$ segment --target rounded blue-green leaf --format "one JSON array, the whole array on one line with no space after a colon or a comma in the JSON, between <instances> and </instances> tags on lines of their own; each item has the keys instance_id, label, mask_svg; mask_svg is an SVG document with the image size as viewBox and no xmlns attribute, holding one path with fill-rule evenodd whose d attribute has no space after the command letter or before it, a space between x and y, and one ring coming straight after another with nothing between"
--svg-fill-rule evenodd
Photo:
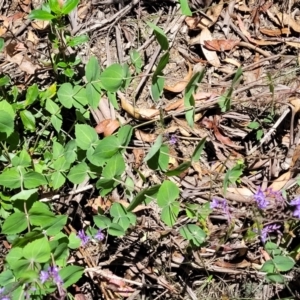
<instances>
[{"instance_id":1,"label":"rounded blue-green leaf","mask_svg":"<svg viewBox=\"0 0 300 300\"><path fill-rule=\"evenodd\" d=\"M73 98L74 93L72 84L70 83L65 83L61 85L57 92L58 99L63 106L67 108L71 108L73 104L74 99Z\"/></svg>"},{"instance_id":2,"label":"rounded blue-green leaf","mask_svg":"<svg viewBox=\"0 0 300 300\"><path fill-rule=\"evenodd\" d=\"M12 214L4 221L4 222L2 226L2 234L10 235L19 233L26 229L28 224L27 225L27 220L26 215L22 212L16 212Z\"/></svg>"},{"instance_id":3,"label":"rounded blue-green leaf","mask_svg":"<svg viewBox=\"0 0 300 300\"><path fill-rule=\"evenodd\" d=\"M39 239L27 244L24 248L23 251L23 255L25 258L31 262L44 263L48 261L51 257L51 252L49 243L47 239L45 238L41 238L43 239Z\"/></svg>"},{"instance_id":4,"label":"rounded blue-green leaf","mask_svg":"<svg viewBox=\"0 0 300 300\"><path fill-rule=\"evenodd\" d=\"M14 119L10 114L3 110L0 110L0 132L6 133L7 137L8 136L12 133L13 133L14 129Z\"/></svg>"}]
</instances>

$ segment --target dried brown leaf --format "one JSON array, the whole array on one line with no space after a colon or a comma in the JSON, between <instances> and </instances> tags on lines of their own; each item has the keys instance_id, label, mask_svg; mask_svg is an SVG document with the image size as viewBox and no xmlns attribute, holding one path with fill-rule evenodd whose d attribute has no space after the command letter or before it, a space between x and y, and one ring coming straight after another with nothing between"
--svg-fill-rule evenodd
<instances>
[{"instance_id":1,"label":"dried brown leaf","mask_svg":"<svg viewBox=\"0 0 300 300\"><path fill-rule=\"evenodd\" d=\"M129 115L138 120L149 120L154 118L154 117L159 115L159 111L160 110L156 109L136 108L131 105L126 99L121 92L118 92L118 95L121 100L121 105L122 107Z\"/></svg>"},{"instance_id":2,"label":"dried brown leaf","mask_svg":"<svg viewBox=\"0 0 300 300\"><path fill-rule=\"evenodd\" d=\"M216 23L223 9L224 2L221 0L218 4L210 6L211 7L207 10L206 15L208 18L203 17L200 21L197 26L202 29L210 27Z\"/></svg>"},{"instance_id":3,"label":"dried brown leaf","mask_svg":"<svg viewBox=\"0 0 300 300\"><path fill-rule=\"evenodd\" d=\"M275 180L273 182L269 187L270 188L274 191L280 191L285 185L289 180L291 177L291 171L288 171L280 176Z\"/></svg>"},{"instance_id":4,"label":"dried brown leaf","mask_svg":"<svg viewBox=\"0 0 300 300\"><path fill-rule=\"evenodd\" d=\"M300 110L300 98L296 97L292 97L287 101L289 101L291 105L293 105L296 112L299 112Z\"/></svg>"},{"instance_id":5,"label":"dried brown leaf","mask_svg":"<svg viewBox=\"0 0 300 300\"><path fill-rule=\"evenodd\" d=\"M201 31L200 36L200 40L201 48L205 57L209 63L215 67L219 67L221 64L219 59L216 53L216 51L212 51L205 48L205 41L210 41L212 40L212 36L209 30L210 29L205 28Z\"/></svg>"},{"instance_id":6,"label":"dried brown leaf","mask_svg":"<svg viewBox=\"0 0 300 300\"><path fill-rule=\"evenodd\" d=\"M175 93L179 93L183 91L187 85L191 78L193 74L192 67L190 63L188 62L187 61L188 65L188 72L187 74L182 81L177 82L175 85L171 86L164 86L164 89Z\"/></svg>"},{"instance_id":7,"label":"dried brown leaf","mask_svg":"<svg viewBox=\"0 0 300 300\"><path fill-rule=\"evenodd\" d=\"M135 148L133 149L133 153L135 160L135 168L139 168L141 165L145 156L145 151L143 149L139 148Z\"/></svg>"},{"instance_id":8,"label":"dried brown leaf","mask_svg":"<svg viewBox=\"0 0 300 300\"><path fill-rule=\"evenodd\" d=\"M8 54L7 56L7 60L14 63L18 64L20 69L28 74L34 74L36 69L40 68L38 67L40 66L34 65L29 61L24 58L24 56L20 53L19 53L11 57Z\"/></svg>"},{"instance_id":9,"label":"dried brown leaf","mask_svg":"<svg viewBox=\"0 0 300 300\"><path fill-rule=\"evenodd\" d=\"M290 35L291 33L289 29L290 28L273 29L264 28L260 28L260 32L263 34L274 37L278 37L282 35Z\"/></svg>"},{"instance_id":10,"label":"dried brown leaf","mask_svg":"<svg viewBox=\"0 0 300 300\"><path fill-rule=\"evenodd\" d=\"M210 40L204 41L204 43L205 47L209 50L221 52L229 50L231 50L236 46L238 45L240 41L238 40L227 40L215 39L215 40L208 41Z\"/></svg>"},{"instance_id":11,"label":"dried brown leaf","mask_svg":"<svg viewBox=\"0 0 300 300\"><path fill-rule=\"evenodd\" d=\"M272 5L271 9L270 9L272 13L276 16L279 22L282 26L288 26L292 28L295 31L299 33L300 31L300 24L294 19L293 19L291 14L283 13L282 13L277 9L276 5Z\"/></svg>"},{"instance_id":12,"label":"dried brown leaf","mask_svg":"<svg viewBox=\"0 0 300 300\"><path fill-rule=\"evenodd\" d=\"M180 107L184 107L184 101L185 100L182 99L178 100L175 102L169 104L163 109L166 111L175 110L179 108Z\"/></svg>"},{"instance_id":13,"label":"dried brown leaf","mask_svg":"<svg viewBox=\"0 0 300 300\"><path fill-rule=\"evenodd\" d=\"M145 142L151 143L155 141L157 137L157 136L158 135L154 134L147 133L141 130L136 129L135 132L135 136L136 136L138 140Z\"/></svg>"}]
</instances>

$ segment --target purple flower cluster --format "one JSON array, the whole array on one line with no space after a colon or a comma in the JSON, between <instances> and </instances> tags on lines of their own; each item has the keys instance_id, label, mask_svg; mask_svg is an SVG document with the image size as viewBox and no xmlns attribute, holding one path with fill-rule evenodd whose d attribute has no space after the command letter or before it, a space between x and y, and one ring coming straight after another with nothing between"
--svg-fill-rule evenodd
<instances>
[{"instance_id":1,"label":"purple flower cluster","mask_svg":"<svg viewBox=\"0 0 300 300\"><path fill-rule=\"evenodd\" d=\"M257 203L259 209L266 209L269 204L269 200L268 202L264 193L261 188L260 186L258 190L254 195L254 199Z\"/></svg>"},{"instance_id":2,"label":"purple flower cluster","mask_svg":"<svg viewBox=\"0 0 300 300\"><path fill-rule=\"evenodd\" d=\"M298 218L300 218L300 196L298 196L298 197L291 201L290 204L291 206L295 206L295 211L294 209L293 216L294 216Z\"/></svg>"},{"instance_id":3,"label":"purple flower cluster","mask_svg":"<svg viewBox=\"0 0 300 300\"><path fill-rule=\"evenodd\" d=\"M58 272L59 270L58 268L54 266L55 267L49 267L47 271L41 271L40 274L40 280L42 284L46 282L46 281L50 279L55 283L58 285L61 285L63 282Z\"/></svg>"},{"instance_id":4,"label":"purple flower cluster","mask_svg":"<svg viewBox=\"0 0 300 300\"><path fill-rule=\"evenodd\" d=\"M229 220L231 218L228 206L226 199L219 199L213 198L211 203L210 204L210 208L213 209L220 209L225 212Z\"/></svg>"},{"instance_id":5,"label":"purple flower cluster","mask_svg":"<svg viewBox=\"0 0 300 300\"><path fill-rule=\"evenodd\" d=\"M81 246L83 247L87 245L90 240L90 237L85 234L84 230L79 230L78 233L77 237L81 240ZM100 228L95 235L94 238L99 241L103 241L105 237L105 236Z\"/></svg>"},{"instance_id":6,"label":"purple flower cluster","mask_svg":"<svg viewBox=\"0 0 300 300\"><path fill-rule=\"evenodd\" d=\"M5 289L4 287L2 288L0 288L0 299L3 300L10 300L10 298L8 296L4 295L3 294L3 293Z\"/></svg>"},{"instance_id":7,"label":"purple flower cluster","mask_svg":"<svg viewBox=\"0 0 300 300\"><path fill-rule=\"evenodd\" d=\"M261 240L265 243L266 240L268 235L273 232L275 232L279 233L279 231L277 230L279 230L281 226L280 225L272 224L273 225L268 225L263 228L261 232Z\"/></svg>"}]
</instances>

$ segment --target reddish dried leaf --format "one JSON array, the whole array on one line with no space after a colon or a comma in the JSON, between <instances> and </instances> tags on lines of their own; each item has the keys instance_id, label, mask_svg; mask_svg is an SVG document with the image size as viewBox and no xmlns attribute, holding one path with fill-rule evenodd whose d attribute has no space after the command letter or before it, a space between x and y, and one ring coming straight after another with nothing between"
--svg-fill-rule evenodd
<instances>
[{"instance_id":1,"label":"reddish dried leaf","mask_svg":"<svg viewBox=\"0 0 300 300\"><path fill-rule=\"evenodd\" d=\"M106 136L112 135L113 132L120 127L120 125L118 121L116 120L107 119L102 121L95 127L96 132L99 134L103 133L105 137Z\"/></svg>"},{"instance_id":2,"label":"reddish dried leaf","mask_svg":"<svg viewBox=\"0 0 300 300\"><path fill-rule=\"evenodd\" d=\"M204 41L204 43L205 47L210 50L217 51L221 52L231 50L236 46L238 45L240 41L238 40L227 40L215 39L215 40L208 41L210 40Z\"/></svg>"},{"instance_id":3,"label":"reddish dried leaf","mask_svg":"<svg viewBox=\"0 0 300 300\"><path fill-rule=\"evenodd\" d=\"M135 168L139 168L141 165L143 161L145 154L144 150L140 148L134 148L133 151L134 156L135 160Z\"/></svg>"}]
</instances>

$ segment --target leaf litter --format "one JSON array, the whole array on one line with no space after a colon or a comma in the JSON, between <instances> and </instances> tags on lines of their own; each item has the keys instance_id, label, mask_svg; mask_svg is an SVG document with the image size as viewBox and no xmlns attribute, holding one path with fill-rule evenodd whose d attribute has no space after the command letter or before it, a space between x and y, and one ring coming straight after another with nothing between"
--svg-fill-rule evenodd
<instances>
[{"instance_id":1,"label":"leaf litter","mask_svg":"<svg viewBox=\"0 0 300 300\"><path fill-rule=\"evenodd\" d=\"M73 34L89 33L90 39L89 45L77 50L83 62L87 62L92 53L96 56L101 66L128 61L130 47L135 46L142 55L141 73L126 90L126 94L118 92L119 110L107 100L91 109L96 132L108 137L121 125L130 123L135 126L134 137L126 154L126 180L132 191L139 192L163 181L166 174L155 172L145 161L145 157L158 136L169 145L166 150L170 156L166 169L162 169L163 161L157 169L179 175L169 177L170 185L174 184L180 193L180 206L185 207L186 214L180 213L173 226L168 226L161 220L162 208L152 202L147 205L139 204L135 210L139 222L122 238L110 236L103 244L91 244L73 255L73 259L84 266L92 280L76 285L77 299L174 299L228 299L241 298L272 299L300 295L293 287L299 281L296 269L285 273L289 288L281 284L276 286L265 280L260 268L272 258L262 247L259 231L275 223L269 236L275 244L286 239L288 252L299 247L299 228L286 228L287 222L296 219L287 203L300 193L297 172L299 165L299 129L298 115L299 71L298 36L300 25L296 18L296 2L273 4L267 1L231 1L228 6L222 1L190 1L190 5L199 10L189 17L177 19L181 12L175 1L115 1L81 1L77 16L78 27L72 29ZM51 73L44 61L49 58L46 44L42 43L43 33L49 26L49 22L37 21L29 23L21 32L17 21L29 12L30 1L22 1L19 7L2 0L0 34L6 41L6 53L0 57L2 72L10 76L22 91L37 73L39 87L46 88L51 82ZM156 18L158 26L164 29L171 47L183 55L188 68L186 77L182 72L182 57L171 53L172 69L167 69L174 84L163 86L159 103L153 102L150 90L151 81L146 78L142 88L136 88L147 69L147 65L154 58L148 74L153 74L158 58L156 41L145 24L152 17ZM80 220L84 225L98 210L107 211L113 203L120 203L127 207L133 195L116 188L107 198L95 197L83 192L76 200L80 208ZM184 91L192 76L200 68L206 68L206 74L193 95L195 102L194 127L185 118ZM205 229L208 237L206 243L194 248L179 233L179 228L186 223L187 216ZM200 159L192 164L190 160L198 143L206 136L206 144ZM30 51L13 43L21 41L25 46L27 37L32 43ZM232 82L239 66L242 72L241 78L234 86ZM290 162L286 160L289 149L293 150ZM295 250L294 260L299 262L299 251ZM140 31L144 37L143 42L139 41ZM278 118L286 111L284 119ZM258 131L265 139L258 138ZM264 209L257 211L257 204ZM220 96L224 100L220 106ZM164 155L158 151L154 155Z\"/></svg>"}]
</instances>

